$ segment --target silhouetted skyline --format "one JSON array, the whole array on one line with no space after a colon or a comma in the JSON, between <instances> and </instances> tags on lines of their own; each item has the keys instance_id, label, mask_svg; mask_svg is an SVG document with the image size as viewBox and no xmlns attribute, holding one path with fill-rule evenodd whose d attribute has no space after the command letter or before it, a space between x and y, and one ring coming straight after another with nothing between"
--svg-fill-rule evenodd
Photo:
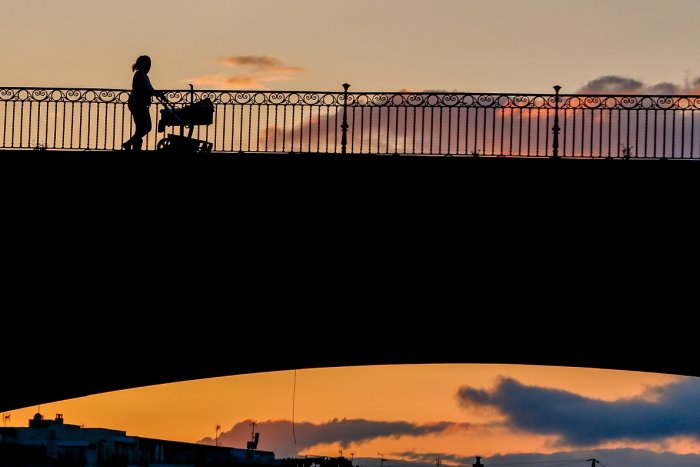
<instances>
[{"instance_id":1,"label":"silhouetted skyline","mask_svg":"<svg viewBox=\"0 0 700 467\"><path fill-rule=\"evenodd\" d=\"M335 456L342 450L348 456L372 458L380 451L388 457L429 463L439 456L446 464L464 464L472 455L505 456L503 462L527 452L528 459L552 459L590 457L590 453L622 448L628 459L659 459L659 453L691 454L700 447L696 426L700 422L692 413L700 379L668 375L574 368L506 365L404 365L298 370L295 387L294 372L277 372L202 380L135 389L42 405L43 414L63 413L75 423L121 429L135 435L213 444L216 426L218 439L225 446L242 447L251 435L250 420L257 421L256 431L261 433L259 449L275 451L279 457L309 454ZM37 407L12 411L12 422L31 418ZM632 467L634 463L604 462L609 467Z\"/></svg>"}]
</instances>

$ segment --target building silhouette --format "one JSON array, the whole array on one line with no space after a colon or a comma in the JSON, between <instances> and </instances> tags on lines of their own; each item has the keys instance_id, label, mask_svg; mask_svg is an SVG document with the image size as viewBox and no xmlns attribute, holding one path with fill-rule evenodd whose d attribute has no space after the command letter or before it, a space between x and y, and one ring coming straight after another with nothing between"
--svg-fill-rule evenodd
<instances>
[{"instance_id":1,"label":"building silhouette","mask_svg":"<svg viewBox=\"0 0 700 467\"><path fill-rule=\"evenodd\" d=\"M127 435L125 431L102 428L88 428L65 423L62 414L57 414L54 419L46 419L39 413L29 420L28 427L0 427L0 467L19 467L62 466L69 467L165 467L176 466L181 467L220 466L257 467L282 464L286 462L276 459L273 452L256 450L257 446L249 449L215 446Z\"/></svg>"}]
</instances>

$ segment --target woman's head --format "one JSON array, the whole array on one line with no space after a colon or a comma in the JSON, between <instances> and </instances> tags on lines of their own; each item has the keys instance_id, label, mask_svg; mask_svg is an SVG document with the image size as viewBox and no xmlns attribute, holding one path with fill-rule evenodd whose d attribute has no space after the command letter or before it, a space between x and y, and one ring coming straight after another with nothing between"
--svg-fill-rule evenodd
<instances>
[{"instance_id":1,"label":"woman's head","mask_svg":"<svg viewBox=\"0 0 700 467\"><path fill-rule=\"evenodd\" d=\"M151 67L151 61L150 57L146 55L143 55L138 57L136 61L132 66L132 71L138 70L143 72L148 73Z\"/></svg>"}]
</instances>

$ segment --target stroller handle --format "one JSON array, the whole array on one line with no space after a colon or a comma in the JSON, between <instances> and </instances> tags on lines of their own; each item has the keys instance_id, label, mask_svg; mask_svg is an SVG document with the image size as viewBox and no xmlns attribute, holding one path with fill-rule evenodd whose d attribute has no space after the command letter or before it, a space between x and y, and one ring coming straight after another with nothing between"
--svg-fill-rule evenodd
<instances>
[{"instance_id":1,"label":"stroller handle","mask_svg":"<svg viewBox=\"0 0 700 467\"><path fill-rule=\"evenodd\" d=\"M157 99L160 102L167 107L171 108L174 107L170 103L165 97L165 92L163 91L156 91L154 95Z\"/></svg>"}]
</instances>

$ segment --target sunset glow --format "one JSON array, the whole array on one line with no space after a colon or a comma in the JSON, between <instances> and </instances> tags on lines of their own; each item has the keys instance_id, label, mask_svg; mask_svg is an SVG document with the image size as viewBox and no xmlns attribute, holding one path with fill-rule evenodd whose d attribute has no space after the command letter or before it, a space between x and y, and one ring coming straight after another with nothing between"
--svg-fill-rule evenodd
<instances>
[{"instance_id":1,"label":"sunset glow","mask_svg":"<svg viewBox=\"0 0 700 467\"><path fill-rule=\"evenodd\" d=\"M152 81L157 88L184 89L188 83L216 87L262 87L284 90L340 90L341 83L350 82L354 91L439 90L465 92L550 92L552 84L562 84L564 92L605 89L622 91L659 92L697 88L696 79L700 74L700 62L695 45L696 18L700 15L700 4L695 0L673 0L670 4L653 0L589 0L585 2L558 2L554 0L360 0L349 3L336 0L298 0L290 3L271 0L220 1L164 0L124 0L118 4L88 0L5 0L3 4L3 86L54 86L127 88L131 82L131 64L138 54L147 53L153 58ZM264 61L230 62L230 57L262 57ZM612 75L613 80L595 81Z\"/></svg>"},{"instance_id":2,"label":"sunset glow","mask_svg":"<svg viewBox=\"0 0 700 467\"><path fill-rule=\"evenodd\" d=\"M249 432L247 420L257 420L261 434L261 449L273 450L282 455L336 455L341 448L360 457L372 457L382 451L397 459L419 460L421 453L445 453L457 457L507 455L517 453L551 453L582 448L564 441L555 433L538 433L516 428L504 411L484 406L468 406L460 403L461 391L493 391L508 380L529 391L557 391L605 404L618 404L628 399L653 404L666 394L652 389L680 384L689 379L668 375L588 369L506 365L398 365L300 370L296 374L296 397L293 402L294 371L236 376L171 384L121 391L43 405L40 410L48 416L61 412L71 423L122 429L133 435L156 437L195 442L212 438L216 424L222 425L223 440L234 445L244 444ZM646 439L613 440L591 444L586 447L613 448L625 447L655 451L696 452L700 446L693 436L663 436ZM348 423L349 437L364 424L403 423L407 428L394 435L362 435L355 441L323 442L325 426ZM301 434L313 428L315 435L294 445L291 435L292 406L294 402L295 421ZM37 406L11 412L13 422L22 424L37 411Z\"/></svg>"}]
</instances>

